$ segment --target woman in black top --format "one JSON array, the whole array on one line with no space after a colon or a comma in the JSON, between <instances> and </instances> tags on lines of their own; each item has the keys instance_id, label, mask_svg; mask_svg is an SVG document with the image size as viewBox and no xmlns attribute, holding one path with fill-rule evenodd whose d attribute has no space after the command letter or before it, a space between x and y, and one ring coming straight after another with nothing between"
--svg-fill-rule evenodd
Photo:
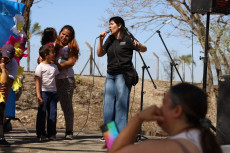
<instances>
[{"instance_id":1,"label":"woman in black top","mask_svg":"<svg viewBox=\"0 0 230 153\"><path fill-rule=\"evenodd\" d=\"M146 47L135 40L132 40L127 33L124 21L121 17L116 16L109 19L109 26L111 34L107 39L103 46L103 41L108 32L105 31L101 32L99 41L97 49L97 55L100 57L104 56L107 52L107 73L104 90L103 107L103 120L105 124L111 121L115 121L117 125L119 132L126 126L128 120L129 100L130 93L131 89L131 86L126 86L124 78L122 74L123 70L133 66L132 59L133 54L133 50L138 50L144 53L147 49Z\"/></svg>"}]
</instances>

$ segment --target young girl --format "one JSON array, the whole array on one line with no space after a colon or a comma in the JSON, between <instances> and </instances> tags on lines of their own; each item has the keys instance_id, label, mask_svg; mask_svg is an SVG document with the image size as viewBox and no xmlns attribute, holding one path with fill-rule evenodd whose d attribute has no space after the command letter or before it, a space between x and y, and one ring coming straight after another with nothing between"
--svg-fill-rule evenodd
<instances>
[{"instance_id":1,"label":"young girl","mask_svg":"<svg viewBox=\"0 0 230 153\"><path fill-rule=\"evenodd\" d=\"M50 44L54 46L54 42L56 41L57 37L57 33L55 29L51 27L49 27L45 29L42 35L41 44L44 45L50 45Z\"/></svg>"},{"instance_id":2,"label":"young girl","mask_svg":"<svg viewBox=\"0 0 230 153\"><path fill-rule=\"evenodd\" d=\"M44 45L52 45L53 49L54 48L54 44L57 38L57 33L55 29L51 27L49 27L45 29L42 34L41 44ZM37 62L39 65L42 60L43 62L43 59L39 56L38 60L37 61Z\"/></svg>"}]
</instances>

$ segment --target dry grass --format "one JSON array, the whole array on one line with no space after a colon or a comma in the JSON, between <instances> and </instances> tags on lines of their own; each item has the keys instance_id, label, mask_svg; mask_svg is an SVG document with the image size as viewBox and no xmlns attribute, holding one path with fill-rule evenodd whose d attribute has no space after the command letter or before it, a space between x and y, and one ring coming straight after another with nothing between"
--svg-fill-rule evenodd
<instances>
[{"instance_id":1,"label":"dry grass","mask_svg":"<svg viewBox=\"0 0 230 153\"><path fill-rule=\"evenodd\" d=\"M102 119L102 107L104 83L105 79L104 77L81 76L80 77L76 77L77 81L77 86L74 92L73 102L74 112L75 112L74 129L76 131L86 131L90 130L94 131L99 129L103 122ZM160 106L164 94L169 88L171 84L167 81L155 81L157 88L155 90L151 80L145 79L144 84L143 107L144 108L154 104ZM24 125L29 128L35 128L37 111L36 96L33 96L34 99L32 104L27 105L19 99L17 103L16 117L20 118ZM133 86L130 97L130 106L129 119L135 114L140 111L141 97L141 79L134 89ZM156 135L159 133L160 129L155 122L151 123L143 123L142 129L146 134L151 135ZM214 125L216 124L216 102L211 99L210 97L209 110L207 117L210 118ZM65 127L64 117L59 103L58 102L57 124L57 128L61 129ZM16 122L12 122L13 126L21 126ZM202 86L199 83L198 86ZM174 82L175 84L179 82Z\"/></svg>"}]
</instances>

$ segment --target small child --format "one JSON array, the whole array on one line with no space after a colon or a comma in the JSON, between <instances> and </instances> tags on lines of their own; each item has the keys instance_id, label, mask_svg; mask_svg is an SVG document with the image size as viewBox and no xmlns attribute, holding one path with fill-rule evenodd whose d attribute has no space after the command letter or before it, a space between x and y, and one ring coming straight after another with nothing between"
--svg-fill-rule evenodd
<instances>
[{"instance_id":1,"label":"small child","mask_svg":"<svg viewBox=\"0 0 230 153\"><path fill-rule=\"evenodd\" d=\"M5 66L5 63L3 62L7 62L10 60L6 57L2 57L2 52L0 52L0 91L1 89L0 94L0 146L4 145L8 146L11 144L9 143L5 140L4 133L3 122L4 118L5 106L6 101L5 100L5 90L3 89L6 85L8 80L9 79L7 70Z\"/></svg>"},{"instance_id":2,"label":"small child","mask_svg":"<svg viewBox=\"0 0 230 153\"><path fill-rule=\"evenodd\" d=\"M50 140L55 140L56 138L56 130L57 112L57 108L58 96L56 88L57 79L57 75L59 72L57 66L51 62L55 59L55 57L54 48L50 45L43 45L39 50L39 54L42 58L43 60L37 67L35 71L36 89L37 96L38 100L38 109L36 125L36 133L39 141L42 141L46 139L46 135ZM47 136L46 133L45 128L46 118L46 110L48 114L47 123Z\"/></svg>"},{"instance_id":3,"label":"small child","mask_svg":"<svg viewBox=\"0 0 230 153\"><path fill-rule=\"evenodd\" d=\"M54 48L54 44L57 38L57 33L55 29L51 27L49 27L45 29L42 34L41 44L44 45L52 45L53 49ZM41 57L40 55L37 61L38 64L40 64L40 63L43 59Z\"/></svg>"},{"instance_id":4,"label":"small child","mask_svg":"<svg viewBox=\"0 0 230 153\"><path fill-rule=\"evenodd\" d=\"M51 27L46 28L43 32L41 42L42 45L51 45L49 44L54 45L55 40L56 42L57 37L57 33L55 29Z\"/></svg>"}]
</instances>

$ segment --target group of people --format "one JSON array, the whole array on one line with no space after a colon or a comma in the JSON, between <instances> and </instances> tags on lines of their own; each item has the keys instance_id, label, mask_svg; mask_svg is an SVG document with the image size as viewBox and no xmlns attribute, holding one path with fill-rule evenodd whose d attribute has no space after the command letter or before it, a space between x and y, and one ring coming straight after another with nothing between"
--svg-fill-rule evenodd
<instances>
[{"instance_id":1,"label":"group of people","mask_svg":"<svg viewBox=\"0 0 230 153\"><path fill-rule=\"evenodd\" d=\"M39 55L38 62L39 64L36 69L35 74L36 90L38 101L38 110L36 122L36 134L39 141L42 141L46 139L55 140L56 138L57 104L58 100L60 101L62 109L64 113L66 128L65 139L73 139L73 130L74 114L72 102L73 92L75 87L75 83L73 67L77 60L79 56L79 47L76 41L75 36L75 32L72 26L66 24L61 30L58 36L56 30L53 28L47 28L44 30L41 42L42 45L39 50ZM4 125L3 127L5 112L5 108L6 104L12 84L17 75L18 67L17 61L14 58L15 50L13 45L9 44L6 44L2 46L0 54L0 123L0 146L3 145L9 146L11 144L6 141L4 134ZM45 129L46 125L47 120L47 130Z\"/></svg>"},{"instance_id":2,"label":"group of people","mask_svg":"<svg viewBox=\"0 0 230 153\"><path fill-rule=\"evenodd\" d=\"M170 88L163 100L162 105L160 108L154 105L140 112L127 124L128 120L129 99L130 95L131 86L126 84L123 75L123 71L124 67L133 67L132 60L133 50L137 50L143 52L147 50L146 46L131 38L127 31L124 20L120 17L116 16L109 19L109 27L111 34L103 45L103 41L108 32L105 31L101 33L97 49L97 55L100 57L107 54L107 74L104 88L103 109L103 120L105 124L114 120L120 133L108 152L111 153L143 152L148 153L158 152L167 153L171 152L186 153L221 153L222 151L214 135L210 130L210 127L207 127L207 123L203 123L208 120L205 119L207 111L207 95L199 88L193 85L186 83L181 83ZM149 140L136 144L137 136L142 124L145 121L156 121L161 128L170 135L167 139L155 140Z\"/></svg>"},{"instance_id":3,"label":"group of people","mask_svg":"<svg viewBox=\"0 0 230 153\"><path fill-rule=\"evenodd\" d=\"M56 140L56 129L57 101L60 100L61 106L64 113L66 128L66 132L65 139L73 139L73 131L74 113L72 103L73 92L75 85L73 66L77 61L79 54L79 49L75 37L74 29L71 26L67 25L61 29L58 38L55 29L51 28L47 28L44 30L42 40L41 39L42 46L39 50L39 54L40 56L38 60L40 64L37 67L35 71L36 83L36 89L38 100L38 110L36 126L36 130L37 136L41 141L47 138L51 140ZM130 85L126 85L125 82L122 69L125 67L133 67L132 60L133 50L145 51L148 49L137 41L130 38L127 33L124 21L121 17L114 17L109 20L110 24L109 26L111 34L103 46L102 43L107 33L106 31L100 33L99 43L97 49L97 53L99 57L104 56L107 52L108 58L108 66L104 92L103 105L103 119L105 123L115 120L120 132L126 125L128 120L129 98L131 87ZM45 130L46 116L46 111L48 112L47 125L47 131ZM118 63L114 56L118 56L122 60Z\"/></svg>"},{"instance_id":4,"label":"group of people","mask_svg":"<svg viewBox=\"0 0 230 153\"><path fill-rule=\"evenodd\" d=\"M102 32L101 31L97 48L97 55L100 57L107 54L107 74L104 87L103 108L103 122L106 124L114 120L118 128L119 134L108 153L139 152L158 152L167 153L171 152L186 153L222 153L221 149L214 135L207 126L203 126L207 111L207 95L199 88L193 85L186 83L181 83L170 88L163 100L162 107L152 106L140 112L128 122L129 99L132 86L126 84L123 75L124 67L133 67L132 58L134 49L143 53L147 50L146 46L140 43L129 35L123 19L119 15L109 19L109 29L111 33L104 43L103 42L107 34L106 30ZM41 141L47 137L51 140L56 140L57 101L60 100L61 106L64 113L66 128L65 139L73 139L73 131L74 113L72 103L73 92L75 84L73 67L79 56L79 47L76 41L74 29L70 26L66 25L61 30L58 36L54 28L45 28L42 39L42 46L39 50L39 57L38 62L40 63L37 67L35 72L36 84L36 89L38 101L38 109L36 127L36 132L37 136ZM167 139L153 140L149 140L136 144L136 138L141 126L144 121L156 121L161 128L170 135ZM47 123L47 131L45 130L46 112L48 112ZM4 64L0 65L3 74L4 72Z\"/></svg>"},{"instance_id":5,"label":"group of people","mask_svg":"<svg viewBox=\"0 0 230 153\"><path fill-rule=\"evenodd\" d=\"M48 138L50 140L55 140L56 138L57 106L58 99L60 102L61 106L64 113L65 121L66 128L65 139L73 139L73 134L74 114L72 102L73 92L75 87L75 83L73 67L77 60L79 56L79 47L76 41L75 36L75 32L72 26L66 24L61 30L58 37L55 28L47 28L44 30L41 42L42 46L40 47L39 52L40 57L38 59L39 64L35 70L36 90L38 101L38 110L36 124L36 133L40 142ZM47 113L47 130L45 129L46 125L46 111Z\"/></svg>"}]
</instances>

